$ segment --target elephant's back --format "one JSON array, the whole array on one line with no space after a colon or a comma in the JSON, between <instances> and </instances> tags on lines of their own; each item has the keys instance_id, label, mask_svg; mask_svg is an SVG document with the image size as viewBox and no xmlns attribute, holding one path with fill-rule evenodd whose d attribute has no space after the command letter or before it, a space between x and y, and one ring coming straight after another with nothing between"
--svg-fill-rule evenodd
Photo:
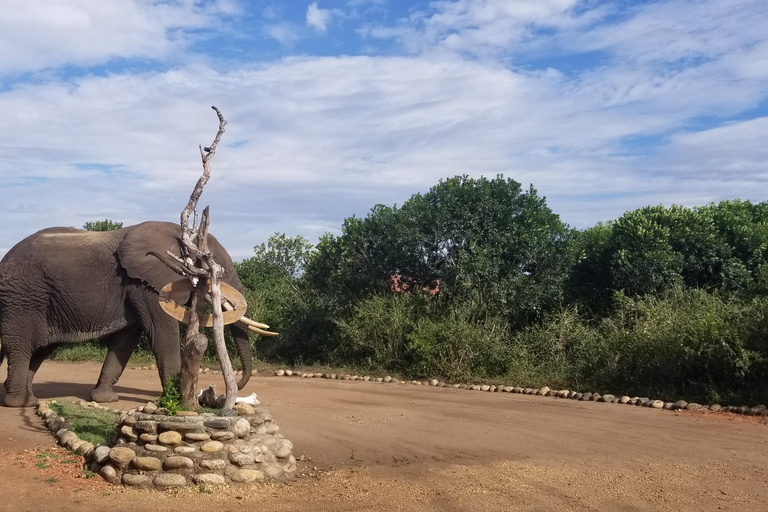
<instances>
[{"instance_id":1,"label":"elephant's back","mask_svg":"<svg viewBox=\"0 0 768 512\"><path fill-rule=\"evenodd\" d=\"M75 255L75 260L82 259L83 254L114 250L125 235L121 230L102 232L96 232L77 229L70 227L51 227L39 231L25 238L9 250L0 262L0 266L13 266L41 260L57 260L65 264L70 262Z\"/></svg>"}]
</instances>

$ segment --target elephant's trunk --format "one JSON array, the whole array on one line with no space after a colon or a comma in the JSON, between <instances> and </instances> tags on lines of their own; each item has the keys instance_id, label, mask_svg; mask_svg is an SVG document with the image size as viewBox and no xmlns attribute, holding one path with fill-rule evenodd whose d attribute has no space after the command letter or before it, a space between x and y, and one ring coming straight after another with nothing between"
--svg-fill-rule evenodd
<instances>
[{"instance_id":1,"label":"elephant's trunk","mask_svg":"<svg viewBox=\"0 0 768 512\"><path fill-rule=\"evenodd\" d=\"M253 366L251 346L248 331L240 322L230 324L230 330L235 342L236 346L243 368L243 376L237 385L239 390L243 389L248 382L250 378Z\"/></svg>"}]
</instances>

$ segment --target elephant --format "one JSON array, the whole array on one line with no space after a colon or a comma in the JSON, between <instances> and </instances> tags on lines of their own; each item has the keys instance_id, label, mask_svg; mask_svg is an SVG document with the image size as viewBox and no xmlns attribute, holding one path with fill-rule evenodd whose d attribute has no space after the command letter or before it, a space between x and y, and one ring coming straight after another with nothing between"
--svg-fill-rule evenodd
<instances>
[{"instance_id":1,"label":"elephant","mask_svg":"<svg viewBox=\"0 0 768 512\"><path fill-rule=\"evenodd\" d=\"M32 381L43 360L59 345L106 337L108 352L95 388L91 391L91 400L98 402L110 402L118 399L113 387L123 372L143 332L147 337L156 360L161 383L180 371L181 359L179 322L163 311L159 303L159 292L166 284L182 278L151 253L166 254L166 250L181 255L180 224L150 221L112 231L94 232L65 227L43 229L15 245L0 262L0 365L7 355L8 372L5 384L5 405L15 407L35 406L37 402L32 389ZM243 365L243 377L237 384L241 390L251 377L252 357L247 325L239 321L228 325ZM225 270L221 280L243 293L243 289L229 254L210 233L207 243L216 260ZM188 293L173 297L176 302L182 304L190 300Z\"/></svg>"}]
</instances>

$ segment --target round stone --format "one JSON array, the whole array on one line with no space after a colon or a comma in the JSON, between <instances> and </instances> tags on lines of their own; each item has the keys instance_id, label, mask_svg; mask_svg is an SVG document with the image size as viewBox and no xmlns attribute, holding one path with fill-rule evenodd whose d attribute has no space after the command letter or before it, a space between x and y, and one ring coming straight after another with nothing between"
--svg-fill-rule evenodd
<instances>
[{"instance_id":1,"label":"round stone","mask_svg":"<svg viewBox=\"0 0 768 512\"><path fill-rule=\"evenodd\" d=\"M281 369L276 371L275 370L275 375L279 377L285 375L285 371Z\"/></svg>"},{"instance_id":2,"label":"round stone","mask_svg":"<svg viewBox=\"0 0 768 512\"><path fill-rule=\"evenodd\" d=\"M250 404L244 403L235 403L234 410L241 416L249 416L254 414L255 412L254 408Z\"/></svg>"},{"instance_id":3,"label":"round stone","mask_svg":"<svg viewBox=\"0 0 768 512\"><path fill-rule=\"evenodd\" d=\"M57 436L60 445L65 446L71 443L73 439L78 439L78 437L75 433L70 430L64 430L61 434Z\"/></svg>"},{"instance_id":4,"label":"round stone","mask_svg":"<svg viewBox=\"0 0 768 512\"><path fill-rule=\"evenodd\" d=\"M116 471L113 466L108 465L104 465L99 472L100 476L106 480L112 482L116 477Z\"/></svg>"},{"instance_id":5,"label":"round stone","mask_svg":"<svg viewBox=\"0 0 768 512\"><path fill-rule=\"evenodd\" d=\"M178 469L190 469L194 467L194 462L190 459L186 457L180 456L171 456L165 459L163 464L163 468L167 470Z\"/></svg>"},{"instance_id":6,"label":"round stone","mask_svg":"<svg viewBox=\"0 0 768 512\"><path fill-rule=\"evenodd\" d=\"M94 461L100 464L105 464L109 458L110 447L105 445L101 445L96 447L94 451L93 458Z\"/></svg>"},{"instance_id":7,"label":"round stone","mask_svg":"<svg viewBox=\"0 0 768 512\"><path fill-rule=\"evenodd\" d=\"M79 455L84 456L87 458L90 451L94 450L94 445L88 442L84 442L76 449L76 453Z\"/></svg>"},{"instance_id":8,"label":"round stone","mask_svg":"<svg viewBox=\"0 0 768 512\"><path fill-rule=\"evenodd\" d=\"M212 440L204 443L201 447L200 450L206 453L211 453L216 452L222 450L224 446L221 442Z\"/></svg>"},{"instance_id":9,"label":"round stone","mask_svg":"<svg viewBox=\"0 0 768 512\"><path fill-rule=\"evenodd\" d=\"M490 386L488 385L481 385L480 388L481 391L486 392L490 390Z\"/></svg>"},{"instance_id":10,"label":"round stone","mask_svg":"<svg viewBox=\"0 0 768 512\"><path fill-rule=\"evenodd\" d=\"M176 445L182 442L182 437L180 433L172 430L161 433L158 438L158 440L161 444L168 445Z\"/></svg>"},{"instance_id":11,"label":"round stone","mask_svg":"<svg viewBox=\"0 0 768 512\"><path fill-rule=\"evenodd\" d=\"M208 474L199 474L194 476L193 479L194 483L198 485L225 485L225 480L223 476L218 474L206 473Z\"/></svg>"},{"instance_id":12,"label":"round stone","mask_svg":"<svg viewBox=\"0 0 768 512\"><path fill-rule=\"evenodd\" d=\"M244 418L239 418L232 426L232 430L237 436L242 438L247 435L250 431L251 426L249 421Z\"/></svg>"},{"instance_id":13,"label":"round stone","mask_svg":"<svg viewBox=\"0 0 768 512\"><path fill-rule=\"evenodd\" d=\"M140 440L146 443L153 443L157 441L158 437L156 434L150 434L144 433L139 436Z\"/></svg>"},{"instance_id":14,"label":"round stone","mask_svg":"<svg viewBox=\"0 0 768 512\"><path fill-rule=\"evenodd\" d=\"M684 408L687 410L697 410L702 408L703 407L699 404L695 403L690 403Z\"/></svg>"},{"instance_id":15,"label":"round stone","mask_svg":"<svg viewBox=\"0 0 768 512\"><path fill-rule=\"evenodd\" d=\"M153 452L162 453L167 451L168 449L167 447L154 444L147 444L143 447L147 450Z\"/></svg>"},{"instance_id":16,"label":"round stone","mask_svg":"<svg viewBox=\"0 0 768 512\"><path fill-rule=\"evenodd\" d=\"M684 409L688 406L687 402L683 400L680 400L674 403L672 408L675 410Z\"/></svg>"},{"instance_id":17,"label":"round stone","mask_svg":"<svg viewBox=\"0 0 768 512\"><path fill-rule=\"evenodd\" d=\"M127 425L123 425L120 429L120 433L129 441L135 441L139 438L138 437L133 428L133 427Z\"/></svg>"},{"instance_id":18,"label":"round stone","mask_svg":"<svg viewBox=\"0 0 768 512\"><path fill-rule=\"evenodd\" d=\"M167 473L160 473L155 477L153 482L156 488L164 488L185 486L187 482L185 477L181 474Z\"/></svg>"},{"instance_id":19,"label":"round stone","mask_svg":"<svg viewBox=\"0 0 768 512\"><path fill-rule=\"evenodd\" d=\"M196 452L196 448L191 446L178 446L173 449L174 453L182 455L188 455L193 453Z\"/></svg>"},{"instance_id":20,"label":"round stone","mask_svg":"<svg viewBox=\"0 0 768 512\"><path fill-rule=\"evenodd\" d=\"M141 420L142 421L137 421L133 427L134 431L141 432L152 434L157 434L157 427L158 423L157 421Z\"/></svg>"},{"instance_id":21,"label":"round stone","mask_svg":"<svg viewBox=\"0 0 768 512\"><path fill-rule=\"evenodd\" d=\"M265 478L264 474L261 471L248 469L239 469L231 473L230 477L233 482L240 483L251 483L257 481L263 481Z\"/></svg>"},{"instance_id":22,"label":"round stone","mask_svg":"<svg viewBox=\"0 0 768 512\"><path fill-rule=\"evenodd\" d=\"M136 454L132 449L125 447L118 447L120 446L112 448L109 452L109 460L117 466L119 467L123 467L127 465L135 458Z\"/></svg>"},{"instance_id":23,"label":"round stone","mask_svg":"<svg viewBox=\"0 0 768 512\"><path fill-rule=\"evenodd\" d=\"M283 445L276 451L275 456L279 459L285 459L291 456L291 448L285 445Z\"/></svg>"},{"instance_id":24,"label":"round stone","mask_svg":"<svg viewBox=\"0 0 768 512\"><path fill-rule=\"evenodd\" d=\"M550 391L550 388L547 386L543 386L538 390L537 394L540 395L544 396L545 395Z\"/></svg>"},{"instance_id":25,"label":"round stone","mask_svg":"<svg viewBox=\"0 0 768 512\"><path fill-rule=\"evenodd\" d=\"M151 482L149 477L147 475L139 474L123 474L121 481L123 485L135 487L142 487L149 486Z\"/></svg>"},{"instance_id":26,"label":"round stone","mask_svg":"<svg viewBox=\"0 0 768 512\"><path fill-rule=\"evenodd\" d=\"M430 386L437 386L439 381L437 379L433 379L429 381Z\"/></svg>"},{"instance_id":27,"label":"round stone","mask_svg":"<svg viewBox=\"0 0 768 512\"><path fill-rule=\"evenodd\" d=\"M661 400L653 400L651 403L650 407L657 409L662 409L664 405L664 402Z\"/></svg>"},{"instance_id":28,"label":"round stone","mask_svg":"<svg viewBox=\"0 0 768 512\"><path fill-rule=\"evenodd\" d=\"M285 375L288 376L292 376L294 372L291 370L285 370Z\"/></svg>"},{"instance_id":29,"label":"round stone","mask_svg":"<svg viewBox=\"0 0 768 512\"><path fill-rule=\"evenodd\" d=\"M203 432L201 433L195 432L191 433L187 433L183 435L184 439L189 441L196 442L201 442L210 440L210 434Z\"/></svg>"},{"instance_id":30,"label":"round stone","mask_svg":"<svg viewBox=\"0 0 768 512\"><path fill-rule=\"evenodd\" d=\"M149 414L153 414L156 412L157 408L156 404L152 402L148 402L144 407L144 413Z\"/></svg>"},{"instance_id":31,"label":"round stone","mask_svg":"<svg viewBox=\"0 0 768 512\"><path fill-rule=\"evenodd\" d=\"M600 400L602 402L612 403L615 398L615 396L610 394L605 394L604 396L603 394Z\"/></svg>"},{"instance_id":32,"label":"round stone","mask_svg":"<svg viewBox=\"0 0 768 512\"><path fill-rule=\"evenodd\" d=\"M210 435L211 439L218 441L228 441L232 440L236 437L234 433L229 431L223 431L219 432L215 432Z\"/></svg>"},{"instance_id":33,"label":"round stone","mask_svg":"<svg viewBox=\"0 0 768 512\"><path fill-rule=\"evenodd\" d=\"M202 460L199 464L200 468L210 470L224 470L226 466L226 461L222 459L210 459L208 460Z\"/></svg>"},{"instance_id":34,"label":"round stone","mask_svg":"<svg viewBox=\"0 0 768 512\"><path fill-rule=\"evenodd\" d=\"M375 382L381 383L382 381L383 383L383 378L379 377L378 376L375 380Z\"/></svg>"},{"instance_id":35,"label":"round stone","mask_svg":"<svg viewBox=\"0 0 768 512\"><path fill-rule=\"evenodd\" d=\"M630 401L630 397L625 395L620 397L619 402L621 404L626 404Z\"/></svg>"},{"instance_id":36,"label":"round stone","mask_svg":"<svg viewBox=\"0 0 768 512\"><path fill-rule=\"evenodd\" d=\"M271 478L276 480L282 477L284 473L283 466L270 464L264 468L264 473Z\"/></svg>"},{"instance_id":37,"label":"round stone","mask_svg":"<svg viewBox=\"0 0 768 512\"><path fill-rule=\"evenodd\" d=\"M383 382L384 382L388 383L392 381L392 377L388 375L383 378Z\"/></svg>"},{"instance_id":38,"label":"round stone","mask_svg":"<svg viewBox=\"0 0 768 512\"><path fill-rule=\"evenodd\" d=\"M144 471L156 471L160 469L163 463L158 459L154 457L137 457L132 460L132 466L137 469Z\"/></svg>"},{"instance_id":39,"label":"round stone","mask_svg":"<svg viewBox=\"0 0 768 512\"><path fill-rule=\"evenodd\" d=\"M710 410L714 412L718 412L723 408L718 404L711 404L709 407Z\"/></svg>"},{"instance_id":40,"label":"round stone","mask_svg":"<svg viewBox=\"0 0 768 512\"><path fill-rule=\"evenodd\" d=\"M242 467L243 466L254 464L255 460L253 456L249 454L237 453L229 455L229 459L232 464Z\"/></svg>"}]
</instances>

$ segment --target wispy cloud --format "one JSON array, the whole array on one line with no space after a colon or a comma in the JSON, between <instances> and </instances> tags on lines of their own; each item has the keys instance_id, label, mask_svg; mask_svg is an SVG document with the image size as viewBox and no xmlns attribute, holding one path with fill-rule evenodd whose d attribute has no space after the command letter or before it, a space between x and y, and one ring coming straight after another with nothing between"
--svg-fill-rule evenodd
<instances>
[{"instance_id":1,"label":"wispy cloud","mask_svg":"<svg viewBox=\"0 0 768 512\"><path fill-rule=\"evenodd\" d=\"M0 11L0 55L0 75L4 73L37 71L70 65L81 66L97 65L116 58L161 58L184 49L188 42L187 31L205 28L214 23L218 15L235 13L236 9L230 2L216 1L201 3L184 0L161 2L122 0L79 1L75 0L7 0Z\"/></svg>"},{"instance_id":2,"label":"wispy cloud","mask_svg":"<svg viewBox=\"0 0 768 512\"><path fill-rule=\"evenodd\" d=\"M332 10L319 8L317 2L314 2L309 5L306 14L306 21L307 25L320 32L325 32L332 13Z\"/></svg>"}]
</instances>

